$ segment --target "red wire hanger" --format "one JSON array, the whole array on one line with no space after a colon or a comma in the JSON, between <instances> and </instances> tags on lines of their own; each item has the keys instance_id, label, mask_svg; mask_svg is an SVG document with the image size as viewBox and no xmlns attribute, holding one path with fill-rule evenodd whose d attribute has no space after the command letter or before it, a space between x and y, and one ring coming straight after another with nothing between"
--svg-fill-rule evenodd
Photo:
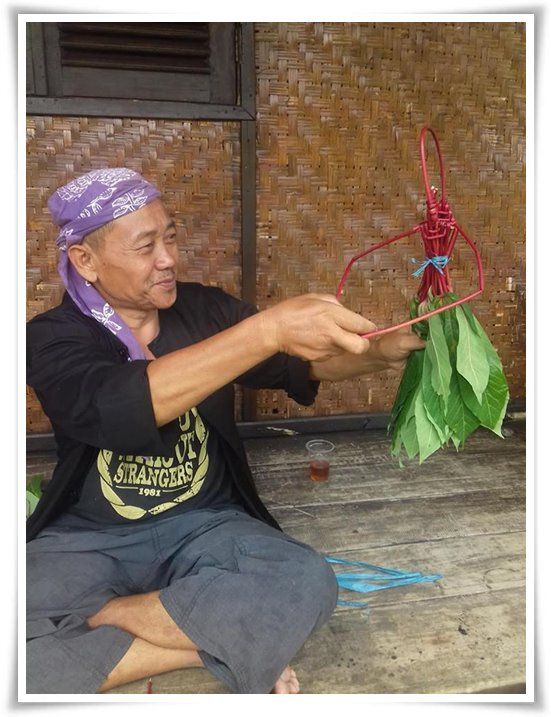
<instances>
[{"instance_id":1,"label":"red wire hanger","mask_svg":"<svg viewBox=\"0 0 551 717\"><path fill-rule=\"evenodd\" d=\"M426 126L421 129L420 142L420 152L422 172L425 188L427 212L425 220L409 231L390 238L371 247L367 250L353 257L348 264L339 283L336 298L340 298L346 280L353 264L365 256L387 245L416 234L420 234L425 252L425 261L413 275L423 274L417 296L420 301L425 301L430 289L435 297L452 291L448 263L451 258L458 235L462 236L474 253L478 269L478 289L464 297L416 318L362 335L365 339L395 331L399 328L412 325L429 317L471 300L484 291L484 278L481 258L478 249L462 228L457 223L446 199L444 162L436 134L430 127ZM438 156L440 175L441 197L437 199L438 190L429 184L425 148L425 138L428 131L432 135Z\"/></svg>"}]
</instances>

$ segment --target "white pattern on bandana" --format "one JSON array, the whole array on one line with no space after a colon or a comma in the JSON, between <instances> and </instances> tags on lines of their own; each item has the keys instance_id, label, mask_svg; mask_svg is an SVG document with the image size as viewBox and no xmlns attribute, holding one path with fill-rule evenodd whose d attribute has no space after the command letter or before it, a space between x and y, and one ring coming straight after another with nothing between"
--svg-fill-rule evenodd
<instances>
[{"instance_id":1,"label":"white pattern on bandana","mask_svg":"<svg viewBox=\"0 0 551 717\"><path fill-rule=\"evenodd\" d=\"M110 320L110 317L114 314L114 310L109 303L105 303L103 307L103 314L95 309L92 309L92 314L94 318L105 326L114 334L121 330L122 327L113 321Z\"/></svg>"},{"instance_id":2,"label":"white pattern on bandana","mask_svg":"<svg viewBox=\"0 0 551 717\"><path fill-rule=\"evenodd\" d=\"M146 202L147 198L143 189L138 189L127 193L113 201L112 206L114 210L113 215L113 219L120 217L128 212L132 212L144 206Z\"/></svg>"},{"instance_id":3,"label":"white pattern on bandana","mask_svg":"<svg viewBox=\"0 0 551 717\"><path fill-rule=\"evenodd\" d=\"M79 216L82 218L88 217L92 214L96 215L102 211L103 207L100 200L106 200L110 198L114 193L116 188L114 186L109 188L96 197L80 212Z\"/></svg>"},{"instance_id":4,"label":"white pattern on bandana","mask_svg":"<svg viewBox=\"0 0 551 717\"><path fill-rule=\"evenodd\" d=\"M94 171L76 179L57 190L57 194L65 201L72 201L80 197L86 190L91 185L95 182L99 182L107 187L115 187L119 182L131 179L137 174L132 170L124 169L103 169Z\"/></svg>"}]
</instances>

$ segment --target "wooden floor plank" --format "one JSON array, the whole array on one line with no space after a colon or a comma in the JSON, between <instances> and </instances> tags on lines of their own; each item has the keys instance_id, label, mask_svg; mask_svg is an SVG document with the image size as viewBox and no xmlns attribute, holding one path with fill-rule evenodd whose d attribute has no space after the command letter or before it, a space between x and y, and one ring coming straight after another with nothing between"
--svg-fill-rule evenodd
<instances>
[{"instance_id":1,"label":"wooden floor plank","mask_svg":"<svg viewBox=\"0 0 551 717\"><path fill-rule=\"evenodd\" d=\"M371 606L376 606L445 598L515 588L523 588L525 584L525 536L523 532L492 535L486 535L452 538L436 541L368 549L348 550L336 553L336 557L365 562L380 566L422 573L426 575L443 575L438 581L411 585L374 592L365 596ZM361 595L341 590L340 598L347 600L363 599ZM360 569L334 565L335 572L359 571ZM337 612L355 609L338 606Z\"/></svg>"},{"instance_id":2,"label":"wooden floor plank","mask_svg":"<svg viewBox=\"0 0 551 717\"><path fill-rule=\"evenodd\" d=\"M525 673L524 614L524 590L519 588L495 592L453 597L439 601L437 610L432 600L412 605L393 605L374 608L366 615L359 611L339 615L311 638L298 655L297 667L303 691L314 693L433 693L469 693L519 682Z\"/></svg>"},{"instance_id":3,"label":"wooden floor plank","mask_svg":"<svg viewBox=\"0 0 551 717\"><path fill-rule=\"evenodd\" d=\"M467 462L463 463L464 474L460 476L451 476L440 471L432 471L406 478L393 475L388 471L364 471L357 469L348 473L339 468L333 472L328 483L314 483L301 470L299 476L287 473L278 475L266 474L262 482L258 482L260 494L267 507L305 507L309 505L325 505L367 501L397 501L410 498L423 498L427 499L490 490L509 490L515 487L523 489L524 483L523 476L518 466L509 470L502 460L477 461L471 468Z\"/></svg>"},{"instance_id":4,"label":"wooden floor plank","mask_svg":"<svg viewBox=\"0 0 551 717\"><path fill-rule=\"evenodd\" d=\"M499 487L506 482L524 485L525 477L524 442L519 438L507 444L495 436L478 442L482 445L494 447L491 451L480 452L474 450L439 452L421 465L413 462L401 469L388 455L388 442L377 435L367 441L366 436L355 431L353 436L340 434L332 439L337 445L328 483L317 483L310 480L308 461L301 441L294 439L248 441L247 450L260 495L267 505L296 505L340 503L369 498L394 500L407 497L451 494ZM285 444L278 449L277 443Z\"/></svg>"},{"instance_id":5,"label":"wooden floor plank","mask_svg":"<svg viewBox=\"0 0 551 717\"><path fill-rule=\"evenodd\" d=\"M522 490L511 487L500 491L482 491L442 497L418 498L396 501L377 500L335 505L309 505L304 508L273 508L272 512L287 533L326 554L341 550L421 542L451 537L492 534L525 530L525 516Z\"/></svg>"},{"instance_id":6,"label":"wooden floor plank","mask_svg":"<svg viewBox=\"0 0 551 717\"><path fill-rule=\"evenodd\" d=\"M507 685L516 684L525 673L524 612L524 589L515 588L489 593L451 597L439 602L437 610L432 602L383 606L337 614L307 641L293 662L303 693L323 694L458 694L499 690ZM154 677L153 692L167 694L223 693L228 692L202 669L176 671ZM145 692L146 680L113 689L111 693L127 694Z\"/></svg>"}]
</instances>

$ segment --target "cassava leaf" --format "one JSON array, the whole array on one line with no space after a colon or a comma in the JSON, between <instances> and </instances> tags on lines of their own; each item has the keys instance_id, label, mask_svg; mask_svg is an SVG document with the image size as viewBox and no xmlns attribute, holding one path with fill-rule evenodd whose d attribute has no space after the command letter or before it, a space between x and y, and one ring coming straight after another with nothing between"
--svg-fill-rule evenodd
<instances>
[{"instance_id":1,"label":"cassava leaf","mask_svg":"<svg viewBox=\"0 0 551 717\"><path fill-rule=\"evenodd\" d=\"M503 368L501 360L495 348L491 342L486 332L480 323L473 314L469 307L464 306L463 311L470 323L481 340L487 355L489 366L497 368L503 371Z\"/></svg>"},{"instance_id":2,"label":"cassava leaf","mask_svg":"<svg viewBox=\"0 0 551 717\"><path fill-rule=\"evenodd\" d=\"M466 302L455 308L461 308L473 331L479 336L483 343L488 357L488 362L490 366L494 365L502 369L502 363L496 350L489 338L485 330L472 311L470 307ZM458 300L455 294L448 294L450 301ZM450 312L443 312L446 313L451 313L455 310L451 310Z\"/></svg>"},{"instance_id":3,"label":"cassava leaf","mask_svg":"<svg viewBox=\"0 0 551 717\"><path fill-rule=\"evenodd\" d=\"M419 462L420 464L430 455L441 447L442 443L435 427L429 419L425 410L422 393L418 392L415 402L415 426L418 444Z\"/></svg>"},{"instance_id":4,"label":"cassava leaf","mask_svg":"<svg viewBox=\"0 0 551 717\"><path fill-rule=\"evenodd\" d=\"M419 301L418 297L414 296L410 301L410 306L409 304L410 312L410 317L411 319L416 318L418 317L418 313Z\"/></svg>"},{"instance_id":5,"label":"cassava leaf","mask_svg":"<svg viewBox=\"0 0 551 717\"><path fill-rule=\"evenodd\" d=\"M488 384L479 402L470 384L460 374L459 379L459 385L465 404L479 420L481 424L501 436L501 425L504 417L509 396L507 381L504 375L500 358L479 321L475 317L470 307L466 303L442 313L445 323L444 328L448 345L452 347L450 353L453 354L453 339L458 336L458 320L456 316L456 311L461 310L469 323L471 330L479 336L484 347L489 368ZM447 303L457 300L457 296L451 293L444 298Z\"/></svg>"},{"instance_id":6,"label":"cassava leaf","mask_svg":"<svg viewBox=\"0 0 551 717\"><path fill-rule=\"evenodd\" d=\"M427 321L424 320L412 325L412 329L421 339L426 340L428 337L429 330ZM418 298L414 297L410 303L410 319L417 318L419 315L419 307L420 303Z\"/></svg>"},{"instance_id":7,"label":"cassava leaf","mask_svg":"<svg viewBox=\"0 0 551 717\"><path fill-rule=\"evenodd\" d=\"M418 455L420 464L437 450L451 441L458 451L469 437L481 424L501 436L501 427L509 397L509 390L500 359L482 326L477 320L469 307L464 304L443 312L413 326L423 330L416 332L427 341L426 350L411 352L393 407L389 427L392 432L391 454L398 458L400 467L402 450L411 458ZM421 303L416 296L410 303L410 316L414 318L458 299L453 293L434 297L430 291L427 299Z\"/></svg>"},{"instance_id":8,"label":"cassava leaf","mask_svg":"<svg viewBox=\"0 0 551 717\"><path fill-rule=\"evenodd\" d=\"M42 494L41 485L42 481L45 477L41 474L33 476L31 480L27 486L26 490L35 496L35 497L40 498Z\"/></svg>"},{"instance_id":9,"label":"cassava leaf","mask_svg":"<svg viewBox=\"0 0 551 717\"><path fill-rule=\"evenodd\" d=\"M449 438L444 409L443 400L434 390L431 380L431 371L432 367L430 361L429 354L424 350L424 354L422 381L422 388L423 400L427 416L436 429L442 442L444 442Z\"/></svg>"},{"instance_id":10,"label":"cassava leaf","mask_svg":"<svg viewBox=\"0 0 551 717\"><path fill-rule=\"evenodd\" d=\"M395 432L392 437L391 446L391 454L398 457L401 451L402 443L401 436L400 432Z\"/></svg>"},{"instance_id":11,"label":"cassava leaf","mask_svg":"<svg viewBox=\"0 0 551 717\"><path fill-rule=\"evenodd\" d=\"M482 425L502 437L501 428L507 405L509 396L509 390L503 374L498 368L491 367L490 374L487 387L483 394L481 403L478 402L471 385L459 374L459 384L462 397L466 405L478 419Z\"/></svg>"},{"instance_id":12,"label":"cassava leaf","mask_svg":"<svg viewBox=\"0 0 551 717\"><path fill-rule=\"evenodd\" d=\"M456 368L456 356L459 331L454 307L441 313L444 333L448 347L448 348L452 369Z\"/></svg>"},{"instance_id":13,"label":"cassava leaf","mask_svg":"<svg viewBox=\"0 0 551 717\"><path fill-rule=\"evenodd\" d=\"M401 438L408 456L410 459L416 456L419 452L419 446L417 437L416 422L415 415L412 415L405 426L401 429Z\"/></svg>"},{"instance_id":14,"label":"cassava leaf","mask_svg":"<svg viewBox=\"0 0 551 717\"><path fill-rule=\"evenodd\" d=\"M455 309L459 331L459 338L457 347L456 362L457 372L467 380L472 387L477 399L480 403L489 378L489 363L484 345L479 335L473 331L460 306Z\"/></svg>"},{"instance_id":15,"label":"cassava leaf","mask_svg":"<svg viewBox=\"0 0 551 717\"><path fill-rule=\"evenodd\" d=\"M409 357L400 383L395 401L392 409L388 427L389 431L393 430L398 416L406 400L418 385L421 379L423 359L423 355L424 351L412 351Z\"/></svg>"},{"instance_id":16,"label":"cassava leaf","mask_svg":"<svg viewBox=\"0 0 551 717\"><path fill-rule=\"evenodd\" d=\"M403 444L407 454L410 458L417 455L419 449L415 429L415 419L414 410L415 398L421 389L419 382L415 389L408 395L397 418L396 424L394 428L394 437L393 446L396 446L397 455L400 451L400 447L398 443Z\"/></svg>"},{"instance_id":17,"label":"cassava leaf","mask_svg":"<svg viewBox=\"0 0 551 717\"><path fill-rule=\"evenodd\" d=\"M454 434L460 445L463 445L467 437L480 425L478 420L464 403L460 390L456 372L454 371L451 378L450 385L450 396L448 402L446 413L446 419L447 423L453 432L452 439ZM453 444L457 446L455 439Z\"/></svg>"},{"instance_id":18,"label":"cassava leaf","mask_svg":"<svg viewBox=\"0 0 551 717\"><path fill-rule=\"evenodd\" d=\"M451 435L451 439L457 451L459 449L461 442L459 438L452 432Z\"/></svg>"},{"instance_id":19,"label":"cassava leaf","mask_svg":"<svg viewBox=\"0 0 551 717\"><path fill-rule=\"evenodd\" d=\"M429 318L429 337L425 349L428 353L432 369L431 374L432 385L436 393L442 397L445 405L450 392L450 379L452 371L447 343L444 334L441 318L439 314Z\"/></svg>"},{"instance_id":20,"label":"cassava leaf","mask_svg":"<svg viewBox=\"0 0 551 717\"><path fill-rule=\"evenodd\" d=\"M39 501L39 497L30 491L28 489L26 492L26 517L28 518L34 511Z\"/></svg>"}]
</instances>

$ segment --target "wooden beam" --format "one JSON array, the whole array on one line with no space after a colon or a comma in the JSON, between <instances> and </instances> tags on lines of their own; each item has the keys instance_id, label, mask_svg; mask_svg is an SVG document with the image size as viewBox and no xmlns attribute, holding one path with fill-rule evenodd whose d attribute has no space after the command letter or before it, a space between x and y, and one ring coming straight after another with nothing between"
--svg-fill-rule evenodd
<instances>
[{"instance_id":1,"label":"wooden beam","mask_svg":"<svg viewBox=\"0 0 551 717\"><path fill-rule=\"evenodd\" d=\"M85 97L27 97L27 115L60 115L83 116L118 117L205 120L230 121L250 121L252 118L246 110L239 106L178 102Z\"/></svg>"},{"instance_id":2,"label":"wooden beam","mask_svg":"<svg viewBox=\"0 0 551 717\"><path fill-rule=\"evenodd\" d=\"M252 119L256 119L256 75L255 56L254 33L254 23L242 23L239 28L238 41L241 61L240 66L239 93L239 103L248 113Z\"/></svg>"},{"instance_id":3,"label":"wooden beam","mask_svg":"<svg viewBox=\"0 0 551 717\"><path fill-rule=\"evenodd\" d=\"M257 301L256 288L257 263L256 256L256 143L255 96L254 23L244 23L240 25L238 37L239 69L239 96L240 104L253 119L241 122L241 241L242 271L242 299L255 305ZM244 387L242 410L243 420L254 423L257 415L257 406L256 391Z\"/></svg>"},{"instance_id":4,"label":"wooden beam","mask_svg":"<svg viewBox=\"0 0 551 717\"><path fill-rule=\"evenodd\" d=\"M256 305L257 298L256 293L256 270L257 266L256 255L256 123L253 121L241 122L241 225L242 285L242 299Z\"/></svg>"}]
</instances>

